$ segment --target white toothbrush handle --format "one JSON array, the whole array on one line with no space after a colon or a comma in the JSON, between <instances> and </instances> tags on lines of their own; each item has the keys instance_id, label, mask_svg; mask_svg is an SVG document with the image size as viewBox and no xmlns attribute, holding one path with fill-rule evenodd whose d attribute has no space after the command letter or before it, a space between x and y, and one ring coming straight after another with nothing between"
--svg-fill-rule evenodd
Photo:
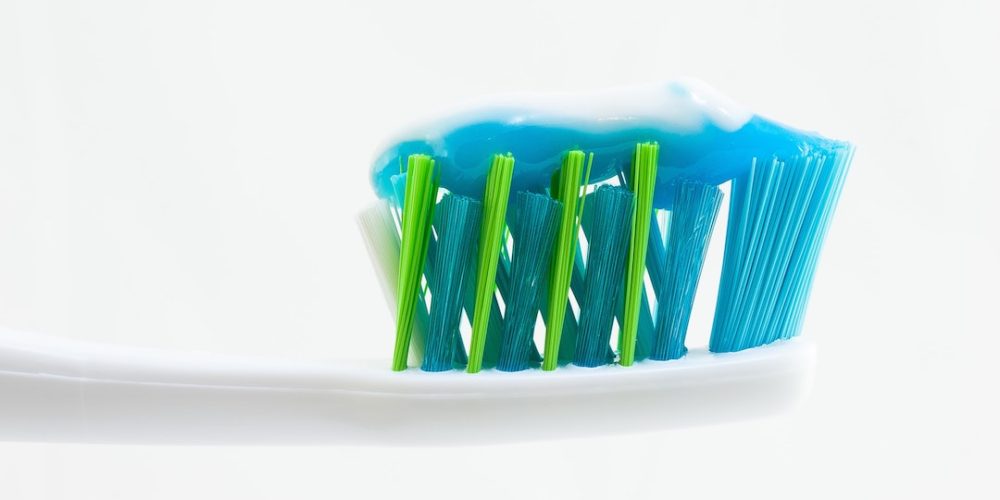
<instances>
[{"instance_id":1,"label":"white toothbrush handle","mask_svg":"<svg viewBox=\"0 0 1000 500\"><path fill-rule=\"evenodd\" d=\"M717 355L694 351L680 361L642 363L630 368L612 366L594 369L567 367L556 372L484 373L472 375L456 372L431 374L412 370L402 373L390 372L386 363L340 364L283 361L119 347L0 329L0 440L132 443L249 444L477 444L654 430L744 419L786 410L802 398L810 384L814 355L814 346L799 339L733 354Z\"/></svg>"}]
</instances>

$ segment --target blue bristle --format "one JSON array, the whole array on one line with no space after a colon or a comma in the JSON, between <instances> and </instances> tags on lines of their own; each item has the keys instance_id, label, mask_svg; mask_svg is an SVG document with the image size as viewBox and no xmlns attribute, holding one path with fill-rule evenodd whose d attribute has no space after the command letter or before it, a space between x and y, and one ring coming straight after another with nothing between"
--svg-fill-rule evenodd
<instances>
[{"instance_id":1,"label":"blue bristle","mask_svg":"<svg viewBox=\"0 0 1000 500\"><path fill-rule=\"evenodd\" d=\"M802 273L792 278L801 280L802 286L798 288L791 304L792 317L778 338L787 339L797 335L801 329L821 249L838 202L853 154L853 149L849 149L845 152L822 158L819 162L825 170L820 181L820 199L811 206L812 213L807 216L813 230L813 237L807 241L807 248L800 253L801 260L794 260L790 267L798 270ZM779 298L778 303L784 302Z\"/></svg>"},{"instance_id":2,"label":"blue bristle","mask_svg":"<svg viewBox=\"0 0 1000 500\"><path fill-rule=\"evenodd\" d=\"M593 206L588 206L582 211L580 219L580 233L578 237L577 249L574 259L574 265L571 276L570 289L573 296L579 301L584 296L585 271L586 265L582 248L582 238L589 238L592 220ZM572 326L564 329L560 345L559 360L559 365L566 365L573 362L576 354L576 345L579 329L578 319L573 313L572 305L567 303L567 313L563 324ZM614 352L609 348L609 356L614 356Z\"/></svg>"},{"instance_id":3,"label":"blue bristle","mask_svg":"<svg viewBox=\"0 0 1000 500\"><path fill-rule=\"evenodd\" d=\"M590 367L605 365L613 362L614 356L610 349L610 341L618 297L622 292L626 255L630 234L634 195L624 187L602 186L592 196L591 204L593 212L591 223L588 254L583 293L580 302L580 320L573 363L579 366Z\"/></svg>"},{"instance_id":4,"label":"blue bristle","mask_svg":"<svg viewBox=\"0 0 1000 500\"><path fill-rule=\"evenodd\" d=\"M434 264L428 279L432 295L429 330L425 342L425 353L421 369L425 371L442 371L454 368L456 361L456 338L461 342L459 331L465 288L471 288L474 279L470 272L469 260L472 254L470 247L474 246L474 238L469 238L468 234L477 234L481 213L481 203L465 197L448 194L440 202L435 213L437 240L434 250Z\"/></svg>"},{"instance_id":5,"label":"blue bristle","mask_svg":"<svg viewBox=\"0 0 1000 500\"><path fill-rule=\"evenodd\" d=\"M454 348L454 362L455 366L460 368L465 366L468 360L460 330L456 328L454 332L454 338L453 342ZM434 276L437 260L437 247L438 241L432 233L429 241L427 262L425 268L425 275L429 277ZM467 259L470 266L476 252L476 241L472 241L472 245L469 249L470 255ZM434 285L429 282L432 281L428 278L428 289L433 294L435 291ZM464 289L473 288L470 286L465 286ZM467 271L466 275L472 271Z\"/></svg>"},{"instance_id":6,"label":"blue bristle","mask_svg":"<svg viewBox=\"0 0 1000 500\"><path fill-rule=\"evenodd\" d=\"M571 290L582 309L582 302L585 294L586 266L583 249L578 245L573 273L571 277ZM594 208L592 202L583 212L581 216L580 227L583 237L589 242L592 236ZM567 358L563 364L572 363L576 358L576 345L579 328L577 328L568 342L564 334L560 351L567 351L560 356ZM623 309L622 294L618 294L619 303L617 303L620 323L620 313ZM613 359L616 352L608 345L606 357Z\"/></svg>"},{"instance_id":7,"label":"blue bristle","mask_svg":"<svg viewBox=\"0 0 1000 500\"><path fill-rule=\"evenodd\" d=\"M511 222L511 231L514 245L510 268L509 293L504 297L506 305L503 336L496 368L503 371L520 371L528 368L537 362L531 355L533 335L538 315L541 289L540 284L549 270L549 264L554 245L553 241L558 227L561 203L546 195L522 192L516 194L514 208L515 214Z\"/></svg>"},{"instance_id":8,"label":"blue bristle","mask_svg":"<svg viewBox=\"0 0 1000 500\"><path fill-rule=\"evenodd\" d=\"M804 154L787 160L755 161L747 175L733 180L722 277L710 343L712 352L730 352L758 346L797 335L801 326L820 248L845 180L851 154L850 150L828 156L821 153Z\"/></svg>"},{"instance_id":9,"label":"blue bristle","mask_svg":"<svg viewBox=\"0 0 1000 500\"><path fill-rule=\"evenodd\" d=\"M663 252L657 252L657 258L662 258L662 266L658 264L654 284L658 300L654 341L649 358L656 360L666 360L677 359L686 354L685 338L696 291L712 231L722 200L722 192L718 187L695 181L679 181L676 186L673 205L670 212L665 249L658 240L650 243Z\"/></svg>"},{"instance_id":10,"label":"blue bristle","mask_svg":"<svg viewBox=\"0 0 1000 500\"><path fill-rule=\"evenodd\" d=\"M503 326L506 319L502 319L497 325L491 324L487 334L486 351L484 355L484 367L494 367L499 360L500 351L503 340ZM497 278L497 292L506 304L510 303L513 286L511 282L511 263L510 258L504 250L500 256ZM534 365L542 361L542 357L533 338L530 338L528 344L528 354L530 362ZM539 284L539 301L544 302L544 278ZM544 277L548 272L543 272Z\"/></svg>"}]
</instances>

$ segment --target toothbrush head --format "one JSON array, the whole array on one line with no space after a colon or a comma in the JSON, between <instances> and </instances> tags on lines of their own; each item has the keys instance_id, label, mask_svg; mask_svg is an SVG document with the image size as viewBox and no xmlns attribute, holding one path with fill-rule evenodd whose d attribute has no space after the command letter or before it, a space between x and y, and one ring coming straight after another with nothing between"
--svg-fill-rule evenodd
<instances>
[{"instance_id":1,"label":"toothbrush head","mask_svg":"<svg viewBox=\"0 0 1000 500\"><path fill-rule=\"evenodd\" d=\"M403 370L409 357L425 371L454 369L514 371L538 367L547 372L569 364L590 367L676 360L686 355L687 329L708 246L724 199L720 185L728 184L730 194L724 260L709 349L716 353L740 351L791 338L799 334L820 250L847 173L853 151L849 144L794 130L743 111L699 84L667 84L670 106L662 107L663 94L641 94L632 89L597 94L591 98L524 98L523 102L491 105L433 123L382 153L373 169L373 184L386 201L364 214L362 226L391 297L399 325L393 369ZM423 171L405 169L388 177L393 189L383 191L387 163L414 166L414 158L431 158L421 153L400 156L415 148L431 151L443 194L438 219L431 221L439 185L428 185ZM509 151L484 164L489 148ZM652 100L647 108L636 104L637 94ZM393 262L400 262L399 275L392 275ZM465 317L471 325L464 333L460 327Z\"/></svg>"}]
</instances>

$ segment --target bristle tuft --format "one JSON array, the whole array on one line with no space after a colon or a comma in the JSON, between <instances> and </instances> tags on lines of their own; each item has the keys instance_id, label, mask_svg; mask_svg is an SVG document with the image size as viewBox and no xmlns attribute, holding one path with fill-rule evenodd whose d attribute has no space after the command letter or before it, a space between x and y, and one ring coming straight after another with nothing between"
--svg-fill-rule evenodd
<instances>
[{"instance_id":1,"label":"bristle tuft","mask_svg":"<svg viewBox=\"0 0 1000 500\"><path fill-rule=\"evenodd\" d=\"M459 328L466 289L472 287L472 268L469 264L474 254L475 238L469 238L469 234L478 234L481 214L481 203L465 197L447 194L437 206L435 227L438 237L434 259L434 269L429 279L432 296L430 315L430 324L425 343L425 352L421 369L425 371L446 371L464 363L465 359L456 359L462 349Z\"/></svg>"},{"instance_id":2,"label":"bristle tuft","mask_svg":"<svg viewBox=\"0 0 1000 500\"><path fill-rule=\"evenodd\" d=\"M568 295L577 252L580 220L585 201L585 189L589 182L589 176L594 154L587 156L581 151L575 150L567 153L564 158L561 167L553 179L553 197L560 200L563 206L548 286L548 311L542 369L547 371L553 370L558 366L563 328L566 316L557 312L567 310Z\"/></svg>"},{"instance_id":3,"label":"bristle tuft","mask_svg":"<svg viewBox=\"0 0 1000 500\"><path fill-rule=\"evenodd\" d=\"M603 186L594 193L590 208L593 212L589 240L589 246L584 287L581 303L581 314L573 364L590 368L614 362L610 341L618 297L622 291L625 262L629 238L630 223L635 196L623 187Z\"/></svg>"},{"instance_id":4,"label":"bristle tuft","mask_svg":"<svg viewBox=\"0 0 1000 500\"><path fill-rule=\"evenodd\" d=\"M438 179L434 160L425 155L411 155L408 160L405 191L402 212L402 230L398 287L397 331L392 368L396 371L406 370L414 319L420 294L420 285L423 274L431 232L431 226L438 189Z\"/></svg>"},{"instance_id":5,"label":"bristle tuft","mask_svg":"<svg viewBox=\"0 0 1000 500\"><path fill-rule=\"evenodd\" d=\"M658 304L656 318L656 329L650 358L656 360L678 359L686 353L685 340L696 291L712 231L722 200L722 191L717 187L699 182L681 181L676 184L673 206L670 214L664 258L657 287Z\"/></svg>"},{"instance_id":6,"label":"bristle tuft","mask_svg":"<svg viewBox=\"0 0 1000 500\"><path fill-rule=\"evenodd\" d=\"M523 192L518 192L515 201L515 213L511 226L514 248L510 269L510 289L507 295L503 337L497 367L500 371L519 371L529 368L533 363L531 352L533 348L531 342L539 310L542 283L549 268L561 206L559 202L545 195Z\"/></svg>"},{"instance_id":7,"label":"bristle tuft","mask_svg":"<svg viewBox=\"0 0 1000 500\"><path fill-rule=\"evenodd\" d=\"M623 320L620 331L619 342L620 363L624 366L629 366L634 362L644 281L647 247L652 211L653 196L658 165L659 145L654 142L637 144L631 174L631 187L636 196L632 218L631 240L626 266Z\"/></svg>"},{"instance_id":8,"label":"bristle tuft","mask_svg":"<svg viewBox=\"0 0 1000 500\"><path fill-rule=\"evenodd\" d=\"M798 156L786 162L775 159L764 162L755 161L747 175L733 180L722 277L709 349L714 352L730 352L758 346L797 335L802 321L820 248L845 179L850 157L850 151L829 156L817 153Z\"/></svg>"},{"instance_id":9,"label":"bristle tuft","mask_svg":"<svg viewBox=\"0 0 1000 500\"><path fill-rule=\"evenodd\" d=\"M506 223L506 213L513 174L514 164L513 155L494 155L483 198L483 217L480 229L479 248L476 287L476 299L473 319L467 372L474 373L480 371L483 365L483 359L494 296L496 291L496 277Z\"/></svg>"}]
</instances>

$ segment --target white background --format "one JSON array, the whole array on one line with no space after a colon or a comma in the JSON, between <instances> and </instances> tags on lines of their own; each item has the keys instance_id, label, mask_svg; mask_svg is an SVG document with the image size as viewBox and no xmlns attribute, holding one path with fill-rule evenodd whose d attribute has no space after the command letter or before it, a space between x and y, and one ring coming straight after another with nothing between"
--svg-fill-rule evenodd
<instances>
[{"instance_id":1,"label":"white background","mask_svg":"<svg viewBox=\"0 0 1000 500\"><path fill-rule=\"evenodd\" d=\"M767 420L651 435L460 449L147 447L0 443L0 499L353 498L367 497L575 498L997 498L998 432L1000 233L998 142L1000 17L992 3L934 2L608 2L594 8L581 2L336 2L3 0L0 4L0 325L134 345L308 358L387 357L392 330L352 218L371 199L367 167L381 140L402 122L481 94L502 91L581 89L696 75L763 115L857 143L858 153L821 264L804 333L819 342L820 360L814 393L799 412ZM700 299L692 336L704 340L712 283ZM717 252L705 273L718 274Z\"/></svg>"}]
</instances>

